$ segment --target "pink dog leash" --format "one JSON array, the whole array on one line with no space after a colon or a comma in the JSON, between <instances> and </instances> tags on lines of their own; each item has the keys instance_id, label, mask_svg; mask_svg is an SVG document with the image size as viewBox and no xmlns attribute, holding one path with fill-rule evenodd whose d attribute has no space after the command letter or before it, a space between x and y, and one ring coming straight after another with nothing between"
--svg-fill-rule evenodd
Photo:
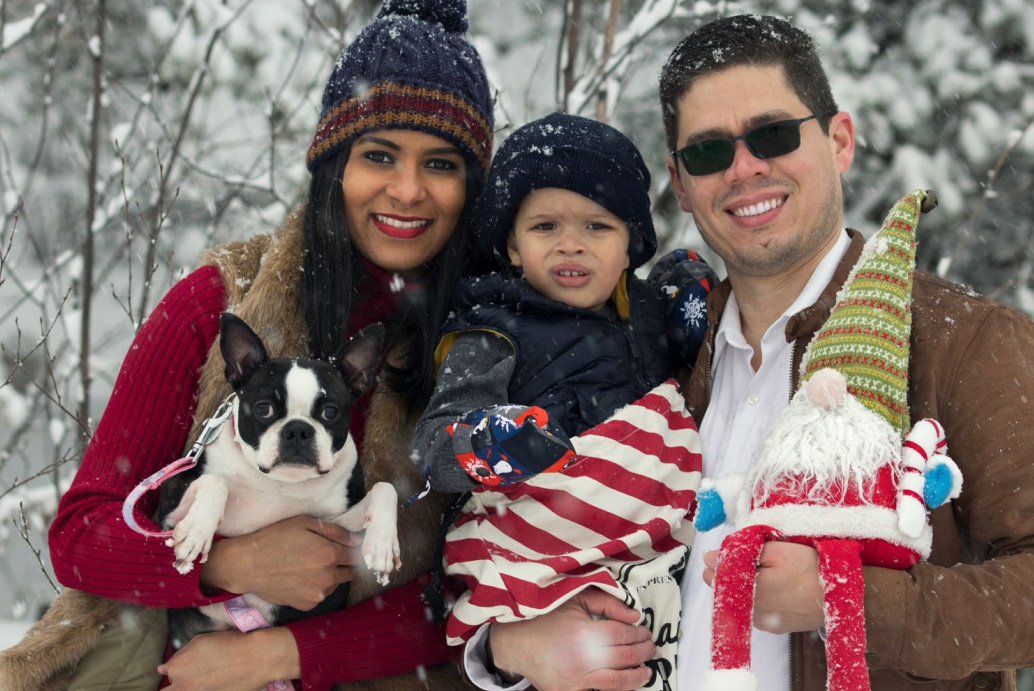
<instances>
[{"instance_id":1,"label":"pink dog leash","mask_svg":"<svg viewBox=\"0 0 1034 691\"><path fill-rule=\"evenodd\" d=\"M173 531L154 531L140 524L135 517L135 508L141 497L147 492L158 488L163 482L176 475L196 466L198 454L216 438L223 424L232 415L234 394L230 394L219 407L213 416L207 419L197 439L190 448L185 456L168 465L141 481L130 493L124 501L122 509L122 516L128 526L135 531L148 537L167 538L172 537Z\"/></svg>"},{"instance_id":2,"label":"pink dog leash","mask_svg":"<svg viewBox=\"0 0 1034 691\"><path fill-rule=\"evenodd\" d=\"M132 490L123 503L122 514L127 525L135 531L148 537L171 538L174 530L153 531L136 521L135 508L140 499L146 492L156 489L168 479L196 466L197 458L201 451L217 437L223 425L232 415L234 394L231 393L210 418L206 420L197 440L193 443L186 455L152 474L143 480ZM222 603L227 613L241 632L247 632L260 628L266 628L271 626L257 609L248 605L242 596L238 596ZM266 691L294 691L294 684L289 680L277 680L267 684Z\"/></svg>"}]
</instances>

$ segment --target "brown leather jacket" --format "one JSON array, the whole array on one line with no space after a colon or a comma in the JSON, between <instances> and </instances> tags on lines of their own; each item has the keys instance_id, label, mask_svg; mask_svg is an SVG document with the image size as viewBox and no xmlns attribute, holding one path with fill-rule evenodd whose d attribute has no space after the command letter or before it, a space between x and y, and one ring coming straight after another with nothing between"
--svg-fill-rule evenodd
<instances>
[{"instance_id":1,"label":"brown leather jacket","mask_svg":"<svg viewBox=\"0 0 1034 691\"><path fill-rule=\"evenodd\" d=\"M1034 324L1025 316L956 285L917 271L913 286L909 405L912 422L932 416L946 428L949 455L957 462L965 478L960 498L932 512L933 546L929 561L903 571L864 567L867 659L873 691L912 690L1016 690L1015 668L1034 667ZM786 327L786 340L794 343L792 378L796 390L800 360L815 331L824 323L864 244L858 232L849 230L852 242L833 279L816 303L793 316ZM732 289L726 280L714 292L708 302L709 335L692 374L682 382L691 410L699 423L710 399L710 376L715 330ZM796 633L791 642L791 691L823 691L826 677L824 645L816 633Z\"/></svg>"}]
</instances>

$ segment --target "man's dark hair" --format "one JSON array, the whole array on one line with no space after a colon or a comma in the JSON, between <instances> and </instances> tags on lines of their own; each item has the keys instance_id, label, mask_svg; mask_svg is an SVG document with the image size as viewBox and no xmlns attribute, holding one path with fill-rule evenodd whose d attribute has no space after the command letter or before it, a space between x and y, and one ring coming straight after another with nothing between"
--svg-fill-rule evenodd
<instances>
[{"instance_id":1,"label":"man's dark hair","mask_svg":"<svg viewBox=\"0 0 1034 691\"><path fill-rule=\"evenodd\" d=\"M814 113L821 115L818 119L824 133L828 133L829 115L838 111L826 74L818 56L814 42L807 33L784 20L773 16L740 15L719 19L702 26L682 40L670 55L660 74L660 98L668 151L677 149L679 114L679 101L690 89L698 77L732 67L745 66L763 67L777 65L783 66L787 83L800 100Z\"/></svg>"}]
</instances>

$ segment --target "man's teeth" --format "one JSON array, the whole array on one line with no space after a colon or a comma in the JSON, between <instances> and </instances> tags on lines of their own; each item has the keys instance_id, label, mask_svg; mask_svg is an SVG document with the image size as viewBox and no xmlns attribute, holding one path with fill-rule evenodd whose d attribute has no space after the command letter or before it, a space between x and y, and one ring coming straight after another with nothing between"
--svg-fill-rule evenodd
<instances>
[{"instance_id":1,"label":"man's teeth","mask_svg":"<svg viewBox=\"0 0 1034 691\"><path fill-rule=\"evenodd\" d=\"M559 275L565 277L575 277L587 275L583 272L568 270L562 270L557 272Z\"/></svg>"},{"instance_id":2,"label":"man's teeth","mask_svg":"<svg viewBox=\"0 0 1034 691\"><path fill-rule=\"evenodd\" d=\"M771 199L752 205L732 210L734 216L743 218L744 217L756 216L778 207L782 205L784 198L779 198Z\"/></svg>"},{"instance_id":3,"label":"man's teeth","mask_svg":"<svg viewBox=\"0 0 1034 691\"><path fill-rule=\"evenodd\" d=\"M412 229L422 227L428 224L428 220L405 221L377 214L374 215L377 221L385 225L400 229Z\"/></svg>"}]
</instances>

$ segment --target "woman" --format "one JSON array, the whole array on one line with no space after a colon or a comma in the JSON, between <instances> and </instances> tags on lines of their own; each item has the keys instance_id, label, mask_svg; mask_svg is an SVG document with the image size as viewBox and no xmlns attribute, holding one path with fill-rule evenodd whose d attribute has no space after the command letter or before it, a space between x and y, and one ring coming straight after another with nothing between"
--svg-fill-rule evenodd
<instances>
[{"instance_id":1,"label":"woman","mask_svg":"<svg viewBox=\"0 0 1034 691\"><path fill-rule=\"evenodd\" d=\"M362 451L360 463L367 483L389 478L406 497L417 481L408 458L408 438L432 387L432 352L453 286L462 271L469 232L469 215L491 156L492 100L479 56L463 35L467 28L465 0L388 0L377 17L341 55L325 88L320 124L306 160L312 175L307 202L277 232L208 252L200 268L173 287L141 329L127 355L108 406L49 532L54 572L63 584L116 600L160 608L198 605L227 599L231 593L254 592L275 603L307 609L352 575L358 538L305 517L287 520L248 536L218 541L206 563L182 577L172 567L172 549L130 531L119 516L123 499L139 481L176 458L197 433L198 424L227 393L216 341L219 314L228 308L250 323L273 355L329 357L356 331L377 320L389 325L388 353L377 390L352 411L351 429ZM306 689L328 689L333 682L379 678L441 663L448 655L442 628L426 621L420 581L406 582L429 569L431 545L407 539L415 524L436 524L435 506L424 502L400 514L404 570L384 594L328 616L249 633L219 632L196 637L159 668L175 688L253 689L280 678L300 679ZM154 506L144 507L138 520L146 520ZM352 592L351 603L372 594Z\"/></svg>"}]
</instances>

